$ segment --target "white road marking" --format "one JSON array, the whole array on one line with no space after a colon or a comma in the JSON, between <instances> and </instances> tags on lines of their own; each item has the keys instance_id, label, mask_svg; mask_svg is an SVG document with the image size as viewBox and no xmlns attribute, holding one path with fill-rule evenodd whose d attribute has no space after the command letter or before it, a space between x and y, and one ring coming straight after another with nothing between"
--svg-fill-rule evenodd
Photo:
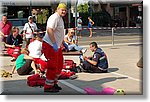
<instances>
[{"instance_id":1,"label":"white road marking","mask_svg":"<svg viewBox=\"0 0 150 102\"><path fill-rule=\"evenodd\" d=\"M121 74L114 72L110 72L113 74L118 75L124 77L128 77L128 78L136 81L140 81L142 80L131 77L127 75Z\"/></svg>"},{"instance_id":2,"label":"white road marking","mask_svg":"<svg viewBox=\"0 0 150 102\"><path fill-rule=\"evenodd\" d=\"M63 80L60 80L58 81L65 85L79 92L83 94L86 94L86 92L82 89L74 85Z\"/></svg>"},{"instance_id":3,"label":"white road marking","mask_svg":"<svg viewBox=\"0 0 150 102\"><path fill-rule=\"evenodd\" d=\"M86 94L86 92L82 89L74 85L63 80L59 80L59 82L77 91L83 94ZM113 74L118 75L124 77L126 77L135 81L139 81L140 82L142 80L134 78L127 75L121 74L114 72L110 72Z\"/></svg>"}]
</instances>

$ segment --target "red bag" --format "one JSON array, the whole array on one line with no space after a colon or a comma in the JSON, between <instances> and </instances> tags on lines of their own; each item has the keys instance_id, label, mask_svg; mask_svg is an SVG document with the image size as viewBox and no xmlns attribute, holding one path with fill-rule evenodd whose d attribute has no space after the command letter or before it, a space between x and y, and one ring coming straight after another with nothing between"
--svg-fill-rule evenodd
<instances>
[{"instance_id":1,"label":"red bag","mask_svg":"<svg viewBox=\"0 0 150 102\"><path fill-rule=\"evenodd\" d=\"M61 73L60 74L59 79L68 79L73 75L75 75L75 72L68 70L62 69Z\"/></svg>"},{"instance_id":2,"label":"red bag","mask_svg":"<svg viewBox=\"0 0 150 102\"><path fill-rule=\"evenodd\" d=\"M73 60L65 60L63 65L63 69L71 69L76 67L76 62L75 64Z\"/></svg>"},{"instance_id":3,"label":"red bag","mask_svg":"<svg viewBox=\"0 0 150 102\"><path fill-rule=\"evenodd\" d=\"M27 85L31 87L34 87L41 86L39 87L44 86L46 78L39 77L41 76L38 74L34 74L36 75L32 75L27 78Z\"/></svg>"}]
</instances>

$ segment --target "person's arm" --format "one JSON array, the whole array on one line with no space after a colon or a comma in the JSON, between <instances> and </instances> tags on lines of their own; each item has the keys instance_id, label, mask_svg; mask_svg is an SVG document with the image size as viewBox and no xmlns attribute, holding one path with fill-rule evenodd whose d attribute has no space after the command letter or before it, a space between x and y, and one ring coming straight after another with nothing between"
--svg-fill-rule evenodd
<instances>
[{"instance_id":1,"label":"person's arm","mask_svg":"<svg viewBox=\"0 0 150 102\"><path fill-rule=\"evenodd\" d=\"M11 74L12 73L13 75L16 68L16 64L15 63L13 67L12 68Z\"/></svg>"},{"instance_id":2,"label":"person's arm","mask_svg":"<svg viewBox=\"0 0 150 102\"><path fill-rule=\"evenodd\" d=\"M4 34L1 30L0 32L0 36L4 36Z\"/></svg>"},{"instance_id":3,"label":"person's arm","mask_svg":"<svg viewBox=\"0 0 150 102\"><path fill-rule=\"evenodd\" d=\"M5 42L5 46L11 48L15 48L15 45L10 45L6 43Z\"/></svg>"},{"instance_id":4,"label":"person's arm","mask_svg":"<svg viewBox=\"0 0 150 102\"><path fill-rule=\"evenodd\" d=\"M33 60L33 57L30 56L26 54L24 54L24 59L28 59Z\"/></svg>"},{"instance_id":5,"label":"person's arm","mask_svg":"<svg viewBox=\"0 0 150 102\"><path fill-rule=\"evenodd\" d=\"M56 43L55 36L54 38L54 33L53 29L48 27L47 32L51 41L53 42L51 43Z\"/></svg>"},{"instance_id":6,"label":"person's arm","mask_svg":"<svg viewBox=\"0 0 150 102\"><path fill-rule=\"evenodd\" d=\"M85 60L91 64L95 66L96 64L97 66L97 62L93 60L91 60L86 57L83 59Z\"/></svg>"},{"instance_id":7,"label":"person's arm","mask_svg":"<svg viewBox=\"0 0 150 102\"><path fill-rule=\"evenodd\" d=\"M66 38L65 36L64 41L69 44L73 44L73 43L69 41L67 37Z\"/></svg>"},{"instance_id":8,"label":"person's arm","mask_svg":"<svg viewBox=\"0 0 150 102\"><path fill-rule=\"evenodd\" d=\"M91 18L90 20L92 23L93 26L94 24L94 22Z\"/></svg>"}]
</instances>

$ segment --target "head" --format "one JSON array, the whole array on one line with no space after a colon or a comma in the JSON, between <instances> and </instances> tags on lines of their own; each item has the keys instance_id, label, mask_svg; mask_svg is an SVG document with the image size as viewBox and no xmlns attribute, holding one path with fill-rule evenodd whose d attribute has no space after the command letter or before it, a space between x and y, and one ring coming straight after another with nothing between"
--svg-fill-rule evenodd
<instances>
[{"instance_id":1,"label":"head","mask_svg":"<svg viewBox=\"0 0 150 102\"><path fill-rule=\"evenodd\" d=\"M74 32L75 33L73 29L71 27L69 30L68 28L68 33L69 37L74 36Z\"/></svg>"},{"instance_id":2,"label":"head","mask_svg":"<svg viewBox=\"0 0 150 102\"><path fill-rule=\"evenodd\" d=\"M2 22L5 23L7 22L7 17L8 16L4 15L2 17Z\"/></svg>"},{"instance_id":3,"label":"head","mask_svg":"<svg viewBox=\"0 0 150 102\"><path fill-rule=\"evenodd\" d=\"M36 34L35 39L41 41L43 40L41 39L45 36L44 35L43 33L38 33L40 34Z\"/></svg>"},{"instance_id":4,"label":"head","mask_svg":"<svg viewBox=\"0 0 150 102\"><path fill-rule=\"evenodd\" d=\"M22 48L21 50L21 54L27 54L28 56L29 52L27 48Z\"/></svg>"},{"instance_id":5,"label":"head","mask_svg":"<svg viewBox=\"0 0 150 102\"><path fill-rule=\"evenodd\" d=\"M29 15L28 20L31 24L33 21L33 17L31 16L30 17Z\"/></svg>"},{"instance_id":6,"label":"head","mask_svg":"<svg viewBox=\"0 0 150 102\"><path fill-rule=\"evenodd\" d=\"M60 16L63 17L65 16L67 12L67 8L66 4L62 3L60 3L57 8L57 11Z\"/></svg>"},{"instance_id":7,"label":"head","mask_svg":"<svg viewBox=\"0 0 150 102\"><path fill-rule=\"evenodd\" d=\"M19 28L17 27L13 27L12 30L12 34L15 39L19 33Z\"/></svg>"},{"instance_id":8,"label":"head","mask_svg":"<svg viewBox=\"0 0 150 102\"><path fill-rule=\"evenodd\" d=\"M91 44L90 42L90 50L93 52L95 52L98 47L96 42L92 42Z\"/></svg>"},{"instance_id":9,"label":"head","mask_svg":"<svg viewBox=\"0 0 150 102\"><path fill-rule=\"evenodd\" d=\"M89 15L88 19L90 20L91 18Z\"/></svg>"}]
</instances>

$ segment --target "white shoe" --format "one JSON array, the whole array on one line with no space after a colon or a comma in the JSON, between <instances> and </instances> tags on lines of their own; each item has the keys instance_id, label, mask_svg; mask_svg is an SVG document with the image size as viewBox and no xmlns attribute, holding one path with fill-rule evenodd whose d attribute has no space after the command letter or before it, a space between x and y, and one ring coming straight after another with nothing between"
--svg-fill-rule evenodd
<instances>
[{"instance_id":1,"label":"white shoe","mask_svg":"<svg viewBox=\"0 0 150 102\"><path fill-rule=\"evenodd\" d=\"M88 49L83 49L81 51L83 55L87 50Z\"/></svg>"}]
</instances>

